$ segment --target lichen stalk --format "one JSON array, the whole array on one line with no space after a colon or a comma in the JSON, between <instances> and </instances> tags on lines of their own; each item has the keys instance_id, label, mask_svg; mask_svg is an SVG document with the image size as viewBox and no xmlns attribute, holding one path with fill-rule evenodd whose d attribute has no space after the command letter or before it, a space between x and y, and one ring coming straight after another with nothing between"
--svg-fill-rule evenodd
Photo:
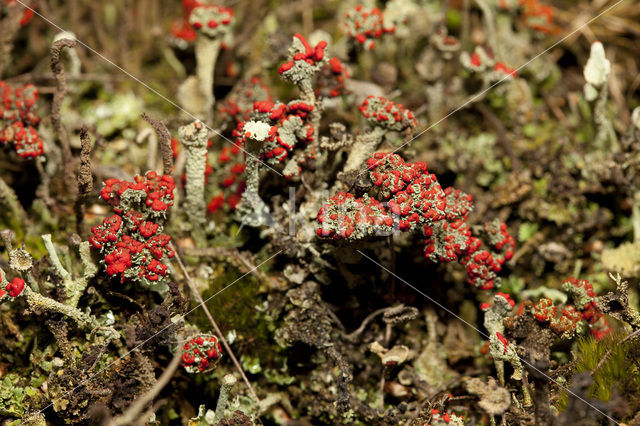
<instances>
[{"instance_id":1,"label":"lichen stalk","mask_svg":"<svg viewBox=\"0 0 640 426\"><path fill-rule=\"evenodd\" d=\"M220 49L221 41L219 38L211 38L203 35L197 39L194 47L197 65L196 72L198 78L200 89L205 100L201 114L203 119L209 121L212 119L213 109L215 102L215 98L213 92L215 66Z\"/></svg>"},{"instance_id":2,"label":"lichen stalk","mask_svg":"<svg viewBox=\"0 0 640 426\"><path fill-rule=\"evenodd\" d=\"M371 157L381 143L386 132L381 128L374 128L372 131L358 136L356 138L352 148L347 158L343 171L348 172L357 170L364 164L365 160Z\"/></svg>"},{"instance_id":3,"label":"lichen stalk","mask_svg":"<svg viewBox=\"0 0 640 426\"><path fill-rule=\"evenodd\" d=\"M202 119L211 120L215 101L213 90L215 67L222 42L229 33L233 20L233 9L197 3L189 15L189 24L198 32L194 47L197 65L196 73L199 85L204 101L200 113Z\"/></svg>"},{"instance_id":4,"label":"lichen stalk","mask_svg":"<svg viewBox=\"0 0 640 426\"><path fill-rule=\"evenodd\" d=\"M237 214L245 225L256 227L267 224L269 220L269 209L259 195L259 187L260 153L265 141L269 138L273 136L273 128L269 124L258 121L249 121L243 125L243 135L246 152L246 167L244 172L244 176L246 181L246 188L242 195L241 200L237 207Z\"/></svg>"},{"instance_id":5,"label":"lichen stalk","mask_svg":"<svg viewBox=\"0 0 640 426\"><path fill-rule=\"evenodd\" d=\"M179 130L180 139L186 150L186 163L185 208L191 227L191 233L198 246L204 246L206 242L206 236L204 232L206 205L204 196L205 186L205 177L207 146L207 130L201 121L196 121L188 125L182 126Z\"/></svg>"},{"instance_id":6,"label":"lichen stalk","mask_svg":"<svg viewBox=\"0 0 640 426\"><path fill-rule=\"evenodd\" d=\"M66 288L71 280L71 275L63 266L60 260L51 238L51 234L45 234L41 236L53 265L60 277L62 278L64 287L65 286Z\"/></svg>"},{"instance_id":7,"label":"lichen stalk","mask_svg":"<svg viewBox=\"0 0 640 426\"><path fill-rule=\"evenodd\" d=\"M232 374L228 374L223 377L220 392L215 411L215 421L221 421L224 417L224 413L226 409L231 389L236 384L237 380Z\"/></svg>"},{"instance_id":8,"label":"lichen stalk","mask_svg":"<svg viewBox=\"0 0 640 426\"><path fill-rule=\"evenodd\" d=\"M98 326L96 321L76 308L44 296L34 291L29 286L25 286L23 293L26 296L29 306L38 310L59 313L77 322L80 327L90 327L92 328Z\"/></svg>"},{"instance_id":9,"label":"lichen stalk","mask_svg":"<svg viewBox=\"0 0 640 426\"><path fill-rule=\"evenodd\" d=\"M62 284L67 297L66 303L69 307L73 308L77 307L80 298L84 292L90 279L97 273L98 269L91 258L90 247L90 243L87 241L81 242L78 248L80 257L84 270L83 274L80 278L73 279L72 275L64 268L58 256L57 251L51 239L51 234L44 234L42 237L52 263L57 272L62 279Z\"/></svg>"}]
</instances>

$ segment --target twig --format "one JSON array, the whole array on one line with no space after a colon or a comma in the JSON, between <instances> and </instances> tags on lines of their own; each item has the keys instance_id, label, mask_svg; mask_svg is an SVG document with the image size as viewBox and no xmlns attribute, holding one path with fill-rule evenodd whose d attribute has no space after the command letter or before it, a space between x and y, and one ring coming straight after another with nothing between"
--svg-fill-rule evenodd
<instances>
[{"instance_id":1,"label":"twig","mask_svg":"<svg viewBox=\"0 0 640 426\"><path fill-rule=\"evenodd\" d=\"M152 118L145 113L142 113L142 118L150 124L155 130L157 132L160 139L160 143L163 166L163 174L170 175L173 168L173 153L171 147L171 135L165 124L160 120Z\"/></svg>"},{"instance_id":2,"label":"twig","mask_svg":"<svg viewBox=\"0 0 640 426\"><path fill-rule=\"evenodd\" d=\"M74 206L76 218L76 230L78 234L86 238L86 229L84 221L84 216L85 204L93 191L93 179L91 169L91 141L89 136L87 127L83 126L80 131L81 149L80 166L77 179L78 188L78 192Z\"/></svg>"},{"instance_id":3,"label":"twig","mask_svg":"<svg viewBox=\"0 0 640 426\"><path fill-rule=\"evenodd\" d=\"M169 382L180 363L182 355L182 348L179 344L176 352L171 362L154 385L148 392L141 396L131 405L127 409L122 415L115 418L109 423L109 426L116 426L136 424L142 421L143 417L140 415L142 411L160 392Z\"/></svg>"},{"instance_id":4,"label":"twig","mask_svg":"<svg viewBox=\"0 0 640 426\"><path fill-rule=\"evenodd\" d=\"M376 317L384 313L390 309L395 307L384 307L386 308L381 308L373 312L366 317L362 322L360 326L356 330L349 334L344 336L345 339L349 341L354 342L357 338L365 329L369 322L370 322Z\"/></svg>"},{"instance_id":5,"label":"twig","mask_svg":"<svg viewBox=\"0 0 640 426\"><path fill-rule=\"evenodd\" d=\"M65 180L68 188L71 190L73 181L72 156L68 133L62 124L61 111L62 103L67 92L66 80L64 71L64 67L60 57L61 52L65 48L74 48L77 44L77 40L65 38L54 42L50 50L51 58L51 68L56 80L56 90L54 94L51 113L51 121L61 145L62 150L63 166L64 172L66 176Z\"/></svg>"},{"instance_id":6,"label":"twig","mask_svg":"<svg viewBox=\"0 0 640 426\"><path fill-rule=\"evenodd\" d=\"M257 395L241 366L225 338L221 330L211 314L209 310L194 284L183 263L180 255L171 242L168 244L175 253L175 258L182 272L189 287L211 323L216 333L219 337L236 368L240 374L243 380L246 384L252 396L259 405L260 401Z\"/></svg>"}]
</instances>

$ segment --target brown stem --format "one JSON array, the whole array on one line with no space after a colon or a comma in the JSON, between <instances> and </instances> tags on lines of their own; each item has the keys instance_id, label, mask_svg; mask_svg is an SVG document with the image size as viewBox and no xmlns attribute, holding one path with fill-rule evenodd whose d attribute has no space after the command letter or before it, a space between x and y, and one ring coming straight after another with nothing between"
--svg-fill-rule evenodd
<instances>
[{"instance_id":1,"label":"brown stem","mask_svg":"<svg viewBox=\"0 0 640 426\"><path fill-rule=\"evenodd\" d=\"M76 218L76 232L84 238L86 238L86 229L84 219L85 204L93 191L93 179L91 169L91 141L89 136L87 127L83 126L80 131L81 149L80 166L77 179L78 188L78 192L74 206Z\"/></svg>"},{"instance_id":2,"label":"brown stem","mask_svg":"<svg viewBox=\"0 0 640 426\"><path fill-rule=\"evenodd\" d=\"M152 118L145 113L142 113L142 118L150 124L155 130L157 132L160 139L160 143L163 166L163 174L170 175L173 168L173 153L171 147L171 135L165 124L160 120Z\"/></svg>"},{"instance_id":3,"label":"brown stem","mask_svg":"<svg viewBox=\"0 0 640 426\"><path fill-rule=\"evenodd\" d=\"M68 189L72 190L72 183L74 179L72 165L72 155L68 133L62 124L61 109L62 103L67 92L66 78L64 72L64 66L61 60L60 55L64 48L74 48L77 44L77 40L64 38L53 43L50 51L51 57L51 68L56 80L56 89L53 99L51 115L51 120L56 133L61 145L64 172L66 176L65 181Z\"/></svg>"},{"instance_id":4,"label":"brown stem","mask_svg":"<svg viewBox=\"0 0 640 426\"><path fill-rule=\"evenodd\" d=\"M241 365L234 354L217 323L214 319L192 280L186 269L178 251L175 248L172 243L169 243L170 248L176 253L175 257L189 287L196 298L199 304L203 309L214 329L217 334L235 366L256 402L261 402L243 370Z\"/></svg>"}]
</instances>

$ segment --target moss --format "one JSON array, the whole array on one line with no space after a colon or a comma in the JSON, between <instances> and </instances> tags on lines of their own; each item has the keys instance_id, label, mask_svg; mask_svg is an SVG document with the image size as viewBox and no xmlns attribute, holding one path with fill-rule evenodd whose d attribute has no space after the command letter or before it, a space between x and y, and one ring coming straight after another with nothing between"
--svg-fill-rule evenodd
<instances>
[{"instance_id":1,"label":"moss","mask_svg":"<svg viewBox=\"0 0 640 426\"><path fill-rule=\"evenodd\" d=\"M640 406L640 377L638 373L638 357L640 350L633 340L620 344L626 335L612 334L598 341L591 337L583 337L577 344L577 353L574 370L576 373L585 372L593 372L593 383L590 389L590 396L603 401L609 401L614 390L631 404L630 411L635 412ZM608 351L612 351L602 365L596 370L596 367Z\"/></svg>"},{"instance_id":2,"label":"moss","mask_svg":"<svg viewBox=\"0 0 640 426\"><path fill-rule=\"evenodd\" d=\"M242 272L227 264L218 264L214 274L215 278L206 291L202 294L203 300L212 299L205 303L225 335L232 330L236 330L237 336L234 345L235 349L241 347L261 364L265 365L265 360L271 360L274 345L270 337L271 333L268 321L263 318L264 314L257 310L256 306L263 303L259 281L251 274L244 276ZM187 317L188 321L193 323L203 330L211 330L211 324L202 310L198 309ZM228 286L225 291L219 292Z\"/></svg>"}]
</instances>

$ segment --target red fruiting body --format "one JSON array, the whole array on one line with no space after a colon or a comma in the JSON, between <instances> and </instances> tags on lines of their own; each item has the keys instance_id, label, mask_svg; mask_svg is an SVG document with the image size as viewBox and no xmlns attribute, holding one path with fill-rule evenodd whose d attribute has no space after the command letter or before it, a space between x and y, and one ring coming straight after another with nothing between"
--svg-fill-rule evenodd
<instances>
[{"instance_id":1,"label":"red fruiting body","mask_svg":"<svg viewBox=\"0 0 640 426\"><path fill-rule=\"evenodd\" d=\"M504 298L509 304L512 308L515 306L515 301L512 300L510 295L501 292L497 292L496 295Z\"/></svg>"},{"instance_id":2,"label":"red fruiting body","mask_svg":"<svg viewBox=\"0 0 640 426\"><path fill-rule=\"evenodd\" d=\"M319 211L317 216L320 226L317 230L318 237L330 237L337 240L353 237L358 237L382 235L384 232L389 233L393 224L393 219L389 216L381 203L371 197L356 198L353 194L341 192L330 199Z\"/></svg>"},{"instance_id":3,"label":"red fruiting body","mask_svg":"<svg viewBox=\"0 0 640 426\"><path fill-rule=\"evenodd\" d=\"M455 425L463 424L463 417L457 415L453 412L447 412L445 411L441 413L439 409L431 409L431 422L424 425L427 426L433 425L452 424L457 424Z\"/></svg>"},{"instance_id":4,"label":"red fruiting body","mask_svg":"<svg viewBox=\"0 0 640 426\"><path fill-rule=\"evenodd\" d=\"M335 97L342 95L346 93L346 82L350 75L349 69L336 57L332 57L326 65L322 69L318 76L315 86L316 94L320 96Z\"/></svg>"},{"instance_id":5,"label":"red fruiting body","mask_svg":"<svg viewBox=\"0 0 640 426\"><path fill-rule=\"evenodd\" d=\"M199 336L193 338L186 343L183 348L184 352L182 356L181 364L186 371L190 373L195 373L202 372L215 365L222 355L221 347L216 336Z\"/></svg>"},{"instance_id":6,"label":"red fruiting body","mask_svg":"<svg viewBox=\"0 0 640 426\"><path fill-rule=\"evenodd\" d=\"M34 85L30 84L14 90L4 81L0 81L0 145L5 144L12 144L14 149L19 156L24 158L35 157L43 154L43 143L35 129L40 120L33 110L35 104L38 99L38 92Z\"/></svg>"},{"instance_id":7,"label":"red fruiting body","mask_svg":"<svg viewBox=\"0 0 640 426\"><path fill-rule=\"evenodd\" d=\"M252 77L251 79L243 80L236 84L232 90L223 101L217 102L217 106L219 115L224 122L229 122L248 121L250 118L250 114L253 110L254 102L261 101L266 101L271 102L271 98L269 88L261 82L258 77Z\"/></svg>"},{"instance_id":8,"label":"red fruiting body","mask_svg":"<svg viewBox=\"0 0 640 426\"><path fill-rule=\"evenodd\" d=\"M0 290L4 292L10 296L10 297L14 298L21 294L25 286L25 282L23 279L16 277L10 282L5 286L4 290ZM0 298L1 296L4 294L0 294Z\"/></svg>"},{"instance_id":9,"label":"red fruiting body","mask_svg":"<svg viewBox=\"0 0 640 426\"><path fill-rule=\"evenodd\" d=\"M369 172L369 177L375 187L369 192L379 200L388 202L389 215L383 210L380 214L391 219L384 229L370 230L365 233L353 233L350 218L333 211L347 201L352 204L363 199L355 199L352 194L339 193L318 211L318 220L320 227L317 231L319 237L331 237L335 239L349 238L356 239L366 235L387 235L388 226L407 232L422 231L425 238L425 257L435 262L448 262L456 260L466 267L469 284L484 290L493 288L503 264L513 254L514 240L507 231L506 225L498 221L486 225L485 229L489 237L489 246L499 250L495 253L480 249L482 241L472 235L466 220L473 207L473 197L450 187L443 191L435 175L430 174L424 162L407 163L397 154L378 152L366 161ZM503 295L512 307L515 303L507 295ZM330 222L326 220L328 210L336 217L329 216Z\"/></svg>"},{"instance_id":10,"label":"red fruiting body","mask_svg":"<svg viewBox=\"0 0 640 426\"><path fill-rule=\"evenodd\" d=\"M525 25L537 31L549 34L555 34L560 30L553 22L553 8L550 6L542 4L537 0L519 0L519 1L523 8L523 18Z\"/></svg>"},{"instance_id":11,"label":"red fruiting body","mask_svg":"<svg viewBox=\"0 0 640 426\"><path fill-rule=\"evenodd\" d=\"M406 232L421 231L425 238L425 256L435 262L448 262L457 260L466 267L469 284L482 289L492 289L503 264L513 253L514 239L509 235L505 223L493 222L484 228L489 236L489 246L499 251L495 253L480 249L482 241L473 236L466 220L473 207L472 197L458 190L448 188L443 191L435 175L428 172L427 166L424 162L407 163L398 155L391 153L376 153L366 162L373 188L369 193L379 200L387 201L389 214L380 206L379 214L385 216L384 227L379 229L370 229L366 232L355 232L350 216L340 212L339 208L346 204L357 209L362 199L357 199L351 194L339 193L320 209L317 216L320 227L317 231L318 236L323 237L359 239L364 236L386 235L390 227ZM507 295L503 295L512 307L514 303Z\"/></svg>"},{"instance_id":12,"label":"red fruiting body","mask_svg":"<svg viewBox=\"0 0 640 426\"><path fill-rule=\"evenodd\" d=\"M597 296L590 283L586 280L577 280L572 277L564 281L563 289L568 290L571 296L576 302L576 306L570 305L565 305L560 311L553 303L551 299L547 298L540 299L531 309L532 314L538 321L549 324L549 327L557 333L566 337L572 337L582 329L583 321L588 323L591 333L596 339L600 339L612 331L604 316L594 303ZM524 306L523 304L519 311L518 316L522 313ZM571 291L573 287L578 288L577 292Z\"/></svg>"},{"instance_id":13,"label":"red fruiting body","mask_svg":"<svg viewBox=\"0 0 640 426\"><path fill-rule=\"evenodd\" d=\"M507 351L509 343L507 339L499 332L496 332L496 336L499 341L503 344L504 348L504 353L507 353Z\"/></svg>"},{"instance_id":14,"label":"red fruiting body","mask_svg":"<svg viewBox=\"0 0 640 426\"><path fill-rule=\"evenodd\" d=\"M370 122L374 125L382 127L390 130L401 131L415 127L417 123L412 112L406 109L401 104L397 104L383 97L378 97L371 95L364 100L359 109L362 115Z\"/></svg>"},{"instance_id":15,"label":"red fruiting body","mask_svg":"<svg viewBox=\"0 0 640 426\"><path fill-rule=\"evenodd\" d=\"M222 7L206 3L202 3L197 1L194 1L184 4L186 15L186 21L195 29L205 34L210 37L215 37L223 34L223 27L227 27L232 23L234 16L234 11L230 8Z\"/></svg>"},{"instance_id":16,"label":"red fruiting body","mask_svg":"<svg viewBox=\"0 0 640 426\"><path fill-rule=\"evenodd\" d=\"M173 192L175 185L173 178L167 175L159 175L155 172L148 172L145 177L136 176L133 182L108 179L100 193L101 197L119 213L105 219L101 225L92 228L89 240L92 246L104 253L104 264L108 275L120 277L121 282L131 280L149 285L163 279L166 275L166 266L161 259L174 257L174 252L168 246L171 237L162 233L162 226L157 222L166 212L169 206L173 205Z\"/></svg>"},{"instance_id":17,"label":"red fruiting body","mask_svg":"<svg viewBox=\"0 0 640 426\"><path fill-rule=\"evenodd\" d=\"M308 122L309 114L314 109L314 105L301 101L293 101L286 105L267 100L254 103L251 118L256 121L266 122L272 125L269 135L262 143L260 158L269 164L277 165L294 156L299 164L303 164L309 160L315 158L315 152L313 148L314 134L314 127ZM247 141L244 129L245 122L240 122L232 134L236 139L236 144L242 146ZM301 146L304 150L296 150ZM236 170L244 170L236 166ZM299 174L300 169L296 170Z\"/></svg>"},{"instance_id":18,"label":"red fruiting body","mask_svg":"<svg viewBox=\"0 0 640 426\"><path fill-rule=\"evenodd\" d=\"M18 7L25 8L21 18L19 22L20 26L24 27L31 21L35 14L33 9L37 7L35 4L31 4L27 9L27 6L22 4L16 4L16 0L4 0L5 5L13 5L13 7ZM3 8L0 6L0 14L4 14L1 9Z\"/></svg>"},{"instance_id":19,"label":"red fruiting body","mask_svg":"<svg viewBox=\"0 0 640 426\"><path fill-rule=\"evenodd\" d=\"M518 75L515 69L507 66L503 63L501 62L497 62L494 67L494 71L495 71L514 78Z\"/></svg>"},{"instance_id":20,"label":"red fruiting body","mask_svg":"<svg viewBox=\"0 0 640 426\"><path fill-rule=\"evenodd\" d=\"M326 41L320 41L316 46L312 47L302 35L296 33L293 37L298 39L304 48L304 52L299 52L294 54L291 60L284 63L279 67L278 72L281 75L286 75L297 65L305 66L309 65L313 67L317 66L325 57L324 49L328 46Z\"/></svg>"},{"instance_id":21,"label":"red fruiting body","mask_svg":"<svg viewBox=\"0 0 640 426\"><path fill-rule=\"evenodd\" d=\"M574 277L570 277L563 281L563 289L567 284L574 287L578 292L583 293L586 297L594 300L597 296L593 287L588 280L581 279L579 280Z\"/></svg>"},{"instance_id":22,"label":"red fruiting body","mask_svg":"<svg viewBox=\"0 0 640 426\"><path fill-rule=\"evenodd\" d=\"M345 22L348 35L353 38L366 49L373 49L375 45L374 39L379 37L386 33L395 31L395 27L387 28L384 25L383 14L378 8L366 9L360 5L355 8L345 13L346 20Z\"/></svg>"}]
</instances>

